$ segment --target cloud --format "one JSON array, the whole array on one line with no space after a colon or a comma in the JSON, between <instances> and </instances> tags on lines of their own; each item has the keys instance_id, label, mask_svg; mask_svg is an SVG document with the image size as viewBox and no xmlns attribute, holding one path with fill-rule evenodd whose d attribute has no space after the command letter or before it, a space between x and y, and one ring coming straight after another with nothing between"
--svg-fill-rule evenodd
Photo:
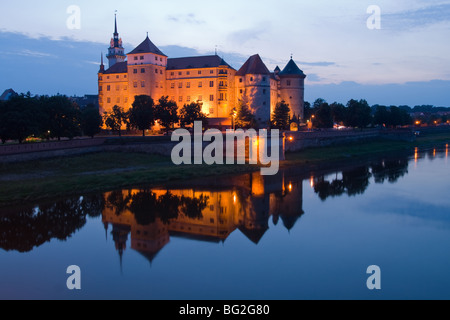
<instances>
[{"instance_id":1,"label":"cloud","mask_svg":"<svg viewBox=\"0 0 450 320\"><path fill-rule=\"evenodd\" d=\"M228 40L233 43L236 44L241 45L253 40L259 40L261 35L268 31L268 27L266 23L262 23L261 25L251 28L243 29L233 32L228 36Z\"/></svg>"},{"instance_id":2,"label":"cloud","mask_svg":"<svg viewBox=\"0 0 450 320\"><path fill-rule=\"evenodd\" d=\"M314 66L334 66L337 64L334 62L307 62L301 61L299 62L301 65Z\"/></svg>"},{"instance_id":3,"label":"cloud","mask_svg":"<svg viewBox=\"0 0 450 320\"><path fill-rule=\"evenodd\" d=\"M42 58L57 58L57 56L52 54L37 51L27 50L29 49L25 49L17 53L19 55L31 57Z\"/></svg>"},{"instance_id":4,"label":"cloud","mask_svg":"<svg viewBox=\"0 0 450 320\"><path fill-rule=\"evenodd\" d=\"M198 19L195 14L191 13L189 14L170 15L166 18L170 21L183 24L192 24L197 25L203 24L207 23L203 20Z\"/></svg>"},{"instance_id":5,"label":"cloud","mask_svg":"<svg viewBox=\"0 0 450 320\"><path fill-rule=\"evenodd\" d=\"M408 29L426 26L443 22L450 22L450 4L442 4L427 6L426 7L413 10L407 10L402 12L396 13L382 13L382 25L383 29Z\"/></svg>"}]
</instances>

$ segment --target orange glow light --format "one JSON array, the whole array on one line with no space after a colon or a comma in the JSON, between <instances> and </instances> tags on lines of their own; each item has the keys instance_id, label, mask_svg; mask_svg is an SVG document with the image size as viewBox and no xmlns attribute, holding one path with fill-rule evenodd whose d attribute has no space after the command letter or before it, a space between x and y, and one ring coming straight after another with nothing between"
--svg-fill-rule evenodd
<instances>
[{"instance_id":1,"label":"orange glow light","mask_svg":"<svg viewBox=\"0 0 450 320\"><path fill-rule=\"evenodd\" d=\"M290 192L291 192L293 188L292 184L289 184L288 188Z\"/></svg>"},{"instance_id":2,"label":"orange glow light","mask_svg":"<svg viewBox=\"0 0 450 320\"><path fill-rule=\"evenodd\" d=\"M293 141L294 139L291 135L289 138L289 141Z\"/></svg>"},{"instance_id":3,"label":"orange glow light","mask_svg":"<svg viewBox=\"0 0 450 320\"><path fill-rule=\"evenodd\" d=\"M416 164L417 163L419 155L418 154L418 148L415 148L415 157L414 155L415 159Z\"/></svg>"},{"instance_id":4,"label":"orange glow light","mask_svg":"<svg viewBox=\"0 0 450 320\"><path fill-rule=\"evenodd\" d=\"M314 188L314 178L312 175L310 179L310 184L311 188Z\"/></svg>"}]
</instances>

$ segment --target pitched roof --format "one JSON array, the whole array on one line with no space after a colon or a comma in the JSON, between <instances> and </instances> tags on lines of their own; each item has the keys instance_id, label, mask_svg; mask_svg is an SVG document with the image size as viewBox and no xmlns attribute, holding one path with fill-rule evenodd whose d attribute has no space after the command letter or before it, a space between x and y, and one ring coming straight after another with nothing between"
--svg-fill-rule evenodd
<instances>
[{"instance_id":1,"label":"pitched roof","mask_svg":"<svg viewBox=\"0 0 450 320\"><path fill-rule=\"evenodd\" d=\"M269 76L270 72L258 54L251 56L239 70L236 74L238 76L243 76L247 74L264 74Z\"/></svg>"},{"instance_id":2,"label":"pitched roof","mask_svg":"<svg viewBox=\"0 0 450 320\"><path fill-rule=\"evenodd\" d=\"M182 58L169 58L167 62L167 70L189 69L212 68L223 66L227 66L233 69L230 65L217 55L213 55L211 56L184 57Z\"/></svg>"},{"instance_id":3,"label":"pitched roof","mask_svg":"<svg viewBox=\"0 0 450 320\"><path fill-rule=\"evenodd\" d=\"M19 95L12 89L8 89L3 92L4 93L0 96L0 100L3 101L7 101L13 97Z\"/></svg>"},{"instance_id":4,"label":"pitched roof","mask_svg":"<svg viewBox=\"0 0 450 320\"><path fill-rule=\"evenodd\" d=\"M132 51L128 54L137 54L148 53L152 53L168 57L157 48L151 41L148 36L147 36L145 40Z\"/></svg>"},{"instance_id":5,"label":"pitched roof","mask_svg":"<svg viewBox=\"0 0 450 320\"><path fill-rule=\"evenodd\" d=\"M281 76L291 75L302 76L302 77L306 75L303 72L297 65L294 61L295 60L291 59L283 70L278 74Z\"/></svg>"},{"instance_id":6,"label":"pitched roof","mask_svg":"<svg viewBox=\"0 0 450 320\"><path fill-rule=\"evenodd\" d=\"M105 74L112 74L123 73L127 73L127 63L126 61L124 62L119 62L115 64L111 67L102 73Z\"/></svg>"}]
</instances>

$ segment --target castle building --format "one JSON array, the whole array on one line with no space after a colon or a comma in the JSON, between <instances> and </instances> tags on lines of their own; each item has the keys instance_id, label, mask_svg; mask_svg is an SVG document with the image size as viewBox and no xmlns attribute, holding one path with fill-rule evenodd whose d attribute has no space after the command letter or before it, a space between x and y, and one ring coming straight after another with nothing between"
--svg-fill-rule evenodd
<instances>
[{"instance_id":1,"label":"castle building","mask_svg":"<svg viewBox=\"0 0 450 320\"><path fill-rule=\"evenodd\" d=\"M121 106L126 110L132 107L136 95L150 95L155 101L163 96L167 96L181 108L186 104L197 101L202 103L202 110L211 120L224 125L231 123L231 116L233 109L237 107L240 100L246 102L254 114L261 127L266 127L278 102L284 101L289 104L291 111L291 116L296 115L303 121L304 107L304 80L306 76L292 58L283 70L278 67L271 73L258 54L251 56L239 70L235 69L222 58L217 55L176 58L168 58L147 36L144 41L126 55L117 28L117 19L115 19L114 33L107 56L109 67L105 69L102 55L100 69L98 73L98 86L100 113L110 112L115 105Z\"/></svg>"}]
</instances>

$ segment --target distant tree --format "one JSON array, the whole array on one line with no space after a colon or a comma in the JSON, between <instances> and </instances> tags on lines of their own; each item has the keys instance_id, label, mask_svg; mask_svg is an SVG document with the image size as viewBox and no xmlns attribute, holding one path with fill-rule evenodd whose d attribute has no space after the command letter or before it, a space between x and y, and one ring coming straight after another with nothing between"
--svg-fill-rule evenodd
<instances>
[{"instance_id":1,"label":"distant tree","mask_svg":"<svg viewBox=\"0 0 450 320\"><path fill-rule=\"evenodd\" d=\"M154 100L150 96L146 95L140 95L135 97L132 107L129 111L129 122L130 126L142 132L143 136L145 136L145 131L150 129L155 123L155 107Z\"/></svg>"},{"instance_id":2,"label":"distant tree","mask_svg":"<svg viewBox=\"0 0 450 320\"><path fill-rule=\"evenodd\" d=\"M373 120L375 125L379 125L383 126L384 125L388 125L390 122L389 117L390 119L390 114L386 106L378 105L377 104L374 116L374 120Z\"/></svg>"},{"instance_id":3,"label":"distant tree","mask_svg":"<svg viewBox=\"0 0 450 320\"><path fill-rule=\"evenodd\" d=\"M21 96L17 96L4 103L1 107L0 114L0 131L1 139L3 143L10 139L17 140L21 143L30 135L38 135L39 131L39 125L38 121L39 107L36 99L22 95Z\"/></svg>"},{"instance_id":4,"label":"distant tree","mask_svg":"<svg viewBox=\"0 0 450 320\"><path fill-rule=\"evenodd\" d=\"M366 100L361 100L359 101L351 99L347 104L348 111L345 125L351 127L365 128L372 122L371 109Z\"/></svg>"},{"instance_id":5,"label":"distant tree","mask_svg":"<svg viewBox=\"0 0 450 320\"><path fill-rule=\"evenodd\" d=\"M432 113L433 111L434 106L432 105L420 105L413 107L413 112L416 113L420 112L423 113Z\"/></svg>"},{"instance_id":6,"label":"distant tree","mask_svg":"<svg viewBox=\"0 0 450 320\"><path fill-rule=\"evenodd\" d=\"M72 103L66 96L58 95L43 99L41 102L43 103L43 108L47 118L47 128L50 137L60 139L64 137L72 138L81 134L80 117L81 114L78 105Z\"/></svg>"},{"instance_id":7,"label":"distant tree","mask_svg":"<svg viewBox=\"0 0 450 320\"><path fill-rule=\"evenodd\" d=\"M309 102L305 101L304 104L304 119L305 121L303 122L306 122L306 120L310 120L313 113L312 114L311 104Z\"/></svg>"},{"instance_id":8,"label":"distant tree","mask_svg":"<svg viewBox=\"0 0 450 320\"><path fill-rule=\"evenodd\" d=\"M175 101L168 101L168 96L164 96L159 99L158 104L156 107L155 117L164 128L167 133L176 124L180 121L178 114L178 107Z\"/></svg>"},{"instance_id":9,"label":"distant tree","mask_svg":"<svg viewBox=\"0 0 450 320\"><path fill-rule=\"evenodd\" d=\"M103 125L103 121L102 117L99 112L99 108L92 104L87 105L81 112L81 125L83 134L88 136L92 138L97 134L101 132L101 126Z\"/></svg>"},{"instance_id":10,"label":"distant tree","mask_svg":"<svg viewBox=\"0 0 450 320\"><path fill-rule=\"evenodd\" d=\"M315 103L314 104L314 112L315 116L313 120L313 123L314 127L319 128L332 128L333 126L333 122L332 111L329 105L325 100L321 99L317 99Z\"/></svg>"},{"instance_id":11,"label":"distant tree","mask_svg":"<svg viewBox=\"0 0 450 320\"><path fill-rule=\"evenodd\" d=\"M343 104L335 102L334 103L330 105L333 121L334 123L339 124L344 124L345 121L347 116L347 111L346 107Z\"/></svg>"},{"instance_id":12,"label":"distant tree","mask_svg":"<svg viewBox=\"0 0 450 320\"><path fill-rule=\"evenodd\" d=\"M121 134L121 127L128 124L128 113L124 111L125 110L121 107L115 105L110 113L105 112L104 117L104 124L114 132L118 132L120 138Z\"/></svg>"},{"instance_id":13,"label":"distant tree","mask_svg":"<svg viewBox=\"0 0 450 320\"><path fill-rule=\"evenodd\" d=\"M254 116L248 104L247 100L239 100L238 103L236 110L235 123L236 128L240 128L244 129L255 128L257 124Z\"/></svg>"},{"instance_id":14,"label":"distant tree","mask_svg":"<svg viewBox=\"0 0 450 320\"><path fill-rule=\"evenodd\" d=\"M287 130L289 129L290 121L290 110L289 105L283 101L278 103L277 102L272 118L273 127L282 130Z\"/></svg>"},{"instance_id":15,"label":"distant tree","mask_svg":"<svg viewBox=\"0 0 450 320\"><path fill-rule=\"evenodd\" d=\"M189 104L185 104L181 110L180 111L180 123L183 128L190 125L193 125L195 121L203 121L204 126L207 121L207 115L202 112L202 103L200 102L193 102Z\"/></svg>"}]
</instances>

